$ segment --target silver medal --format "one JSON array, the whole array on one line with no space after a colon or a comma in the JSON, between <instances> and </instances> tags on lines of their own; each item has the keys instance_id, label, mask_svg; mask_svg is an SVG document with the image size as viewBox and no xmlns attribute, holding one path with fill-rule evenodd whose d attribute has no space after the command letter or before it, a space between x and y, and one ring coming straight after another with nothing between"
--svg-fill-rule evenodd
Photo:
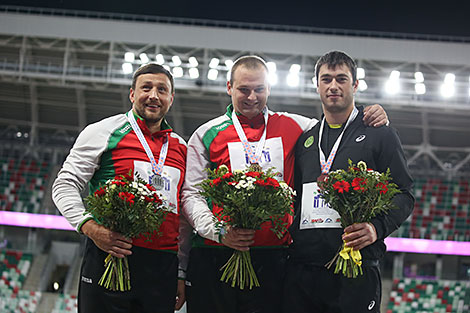
<instances>
[{"instance_id":1,"label":"silver medal","mask_svg":"<svg viewBox=\"0 0 470 313\"><path fill-rule=\"evenodd\" d=\"M151 180L151 184L154 188L158 190L162 190L164 185L164 181L161 175L156 175L158 174L154 175L150 178Z\"/></svg>"}]
</instances>

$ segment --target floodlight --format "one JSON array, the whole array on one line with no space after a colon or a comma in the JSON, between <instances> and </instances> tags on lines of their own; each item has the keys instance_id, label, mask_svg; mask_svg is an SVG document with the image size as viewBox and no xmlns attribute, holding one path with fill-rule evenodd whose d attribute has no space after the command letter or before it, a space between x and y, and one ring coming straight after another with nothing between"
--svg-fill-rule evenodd
<instances>
[{"instance_id":1,"label":"floodlight","mask_svg":"<svg viewBox=\"0 0 470 313\"><path fill-rule=\"evenodd\" d=\"M141 59L142 64L146 64L149 63L149 59L146 53L142 53L139 55L140 61Z\"/></svg>"},{"instance_id":2,"label":"floodlight","mask_svg":"<svg viewBox=\"0 0 470 313\"><path fill-rule=\"evenodd\" d=\"M357 69L357 73L356 77L359 81L360 80L365 78L365 72L364 68L358 67Z\"/></svg>"},{"instance_id":3,"label":"floodlight","mask_svg":"<svg viewBox=\"0 0 470 313\"><path fill-rule=\"evenodd\" d=\"M133 67L131 63L123 63L122 66L122 70L124 74L129 74L133 72Z\"/></svg>"},{"instance_id":4,"label":"floodlight","mask_svg":"<svg viewBox=\"0 0 470 313\"><path fill-rule=\"evenodd\" d=\"M414 76L415 78L415 82L418 83L423 83L424 81L424 76L422 72L415 72Z\"/></svg>"},{"instance_id":5,"label":"floodlight","mask_svg":"<svg viewBox=\"0 0 470 313\"><path fill-rule=\"evenodd\" d=\"M388 79L385 86L385 90L387 94L394 95L398 93L400 89L399 81L396 79Z\"/></svg>"},{"instance_id":6,"label":"floodlight","mask_svg":"<svg viewBox=\"0 0 470 313\"><path fill-rule=\"evenodd\" d=\"M390 74L390 75L389 79L392 80L398 80L400 76L400 72L396 70L393 70Z\"/></svg>"},{"instance_id":7,"label":"floodlight","mask_svg":"<svg viewBox=\"0 0 470 313\"><path fill-rule=\"evenodd\" d=\"M156 63L160 65L163 65L165 62L164 58L162 54L157 54L156 57Z\"/></svg>"},{"instance_id":8,"label":"floodlight","mask_svg":"<svg viewBox=\"0 0 470 313\"><path fill-rule=\"evenodd\" d=\"M135 58L135 54L132 52L126 52L124 56L124 60L127 62L131 63L134 62Z\"/></svg>"},{"instance_id":9,"label":"floodlight","mask_svg":"<svg viewBox=\"0 0 470 313\"><path fill-rule=\"evenodd\" d=\"M210 80L216 80L218 76L218 70L217 70L213 68L211 68L208 72L207 78Z\"/></svg>"},{"instance_id":10,"label":"floodlight","mask_svg":"<svg viewBox=\"0 0 470 313\"><path fill-rule=\"evenodd\" d=\"M198 62L196 58L193 56L191 57L189 57L188 61L191 67L196 67L198 66Z\"/></svg>"},{"instance_id":11,"label":"floodlight","mask_svg":"<svg viewBox=\"0 0 470 313\"><path fill-rule=\"evenodd\" d=\"M287 76L286 81L288 86L292 87L296 87L298 86L300 81L298 73L290 72Z\"/></svg>"},{"instance_id":12,"label":"floodlight","mask_svg":"<svg viewBox=\"0 0 470 313\"><path fill-rule=\"evenodd\" d=\"M416 94L421 95L425 94L426 92L426 88L424 83L416 83L415 86L415 90Z\"/></svg>"},{"instance_id":13,"label":"floodlight","mask_svg":"<svg viewBox=\"0 0 470 313\"><path fill-rule=\"evenodd\" d=\"M455 74L451 73L447 73L445 76L444 83L447 84L453 84L455 81Z\"/></svg>"},{"instance_id":14,"label":"floodlight","mask_svg":"<svg viewBox=\"0 0 470 313\"><path fill-rule=\"evenodd\" d=\"M365 80L361 79L359 81L358 90L361 92L367 90L368 86Z\"/></svg>"},{"instance_id":15,"label":"floodlight","mask_svg":"<svg viewBox=\"0 0 470 313\"><path fill-rule=\"evenodd\" d=\"M174 66L180 66L182 64L181 60L179 56L176 55L172 57L172 61Z\"/></svg>"},{"instance_id":16,"label":"floodlight","mask_svg":"<svg viewBox=\"0 0 470 313\"><path fill-rule=\"evenodd\" d=\"M301 69L301 66L298 64L292 64L289 70L290 73L299 73Z\"/></svg>"},{"instance_id":17,"label":"floodlight","mask_svg":"<svg viewBox=\"0 0 470 313\"><path fill-rule=\"evenodd\" d=\"M191 79L197 79L199 76L199 72L197 68L195 67L189 69L189 74Z\"/></svg>"},{"instance_id":18,"label":"floodlight","mask_svg":"<svg viewBox=\"0 0 470 313\"><path fill-rule=\"evenodd\" d=\"M442 83L440 90L441 94L444 98L448 98L453 96L455 92L455 88L453 84L448 83L444 83L443 85Z\"/></svg>"},{"instance_id":19,"label":"floodlight","mask_svg":"<svg viewBox=\"0 0 470 313\"><path fill-rule=\"evenodd\" d=\"M278 75L274 72L269 72L268 74L268 78L269 84L273 86L277 84L278 80Z\"/></svg>"},{"instance_id":20,"label":"floodlight","mask_svg":"<svg viewBox=\"0 0 470 313\"><path fill-rule=\"evenodd\" d=\"M234 63L232 60L228 59L226 61L225 59L225 64L228 70L229 68L229 71L232 67Z\"/></svg>"},{"instance_id":21,"label":"floodlight","mask_svg":"<svg viewBox=\"0 0 470 313\"><path fill-rule=\"evenodd\" d=\"M266 64L269 72L271 73L275 73L277 69L276 63L274 62L267 62Z\"/></svg>"},{"instance_id":22,"label":"floodlight","mask_svg":"<svg viewBox=\"0 0 470 313\"><path fill-rule=\"evenodd\" d=\"M182 77L183 75L183 69L180 67L178 66L173 68L173 76L176 78Z\"/></svg>"},{"instance_id":23,"label":"floodlight","mask_svg":"<svg viewBox=\"0 0 470 313\"><path fill-rule=\"evenodd\" d=\"M209 66L211 69L215 69L219 64L220 60L217 58L212 58L209 64Z\"/></svg>"}]
</instances>

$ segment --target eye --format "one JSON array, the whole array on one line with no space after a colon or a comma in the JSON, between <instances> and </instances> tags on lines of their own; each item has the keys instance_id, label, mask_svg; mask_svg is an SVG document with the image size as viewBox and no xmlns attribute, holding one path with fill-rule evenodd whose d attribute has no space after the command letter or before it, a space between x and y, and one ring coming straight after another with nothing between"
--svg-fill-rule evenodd
<instances>
[{"instance_id":1,"label":"eye","mask_svg":"<svg viewBox=\"0 0 470 313\"><path fill-rule=\"evenodd\" d=\"M256 88L255 91L256 93L260 93L264 92L265 88L263 87L258 87L260 88Z\"/></svg>"}]
</instances>

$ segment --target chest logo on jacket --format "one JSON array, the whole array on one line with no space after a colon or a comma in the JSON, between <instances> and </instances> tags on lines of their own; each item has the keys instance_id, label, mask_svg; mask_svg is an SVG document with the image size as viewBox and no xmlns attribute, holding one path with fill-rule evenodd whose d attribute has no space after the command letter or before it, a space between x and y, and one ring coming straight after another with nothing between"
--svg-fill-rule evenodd
<instances>
[{"instance_id":1,"label":"chest logo on jacket","mask_svg":"<svg viewBox=\"0 0 470 313\"><path fill-rule=\"evenodd\" d=\"M315 137L311 136L309 137L305 140L304 145L305 148L309 148L314 142L314 138Z\"/></svg>"},{"instance_id":2,"label":"chest logo on jacket","mask_svg":"<svg viewBox=\"0 0 470 313\"><path fill-rule=\"evenodd\" d=\"M363 141L366 137L366 135L361 135L359 136L354 140L359 143L359 142Z\"/></svg>"}]
</instances>

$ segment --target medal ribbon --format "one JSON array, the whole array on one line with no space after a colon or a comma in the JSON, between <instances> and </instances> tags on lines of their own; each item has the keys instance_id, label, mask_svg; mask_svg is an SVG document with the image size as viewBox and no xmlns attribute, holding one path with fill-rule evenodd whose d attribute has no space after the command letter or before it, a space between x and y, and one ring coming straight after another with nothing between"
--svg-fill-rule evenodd
<instances>
[{"instance_id":1,"label":"medal ribbon","mask_svg":"<svg viewBox=\"0 0 470 313\"><path fill-rule=\"evenodd\" d=\"M245 152L248 156L249 162L252 164L259 164L261 159L261 154L265 144L267 128L268 118L268 110L266 106L263 110L264 121L265 127L261 138L258 143L256 147L256 151L254 151L251 145L248 141L245 133L239 121L234 109L232 112L232 119L235 129L244 149Z\"/></svg>"},{"instance_id":2,"label":"medal ribbon","mask_svg":"<svg viewBox=\"0 0 470 313\"><path fill-rule=\"evenodd\" d=\"M325 117L323 117L320 128L319 138L318 142L318 146L320 157L320 162L322 174L328 174L333 162L340 143L343 135L346 129L350 124L354 120L358 114L358 109L354 106L353 110L350 115L345 126L342 131L340 135L337 139L331 151L327 160L325 160L325 155L321 148L321 143L324 125L325 121Z\"/></svg>"},{"instance_id":3,"label":"medal ribbon","mask_svg":"<svg viewBox=\"0 0 470 313\"><path fill-rule=\"evenodd\" d=\"M161 176L168 149L168 133L166 136L163 143L160 153L158 164L157 163L151 150L141 130L136 121L133 113L131 109L127 114L127 116L132 128L136 134L150 161L152 168L153 173Z\"/></svg>"}]
</instances>

